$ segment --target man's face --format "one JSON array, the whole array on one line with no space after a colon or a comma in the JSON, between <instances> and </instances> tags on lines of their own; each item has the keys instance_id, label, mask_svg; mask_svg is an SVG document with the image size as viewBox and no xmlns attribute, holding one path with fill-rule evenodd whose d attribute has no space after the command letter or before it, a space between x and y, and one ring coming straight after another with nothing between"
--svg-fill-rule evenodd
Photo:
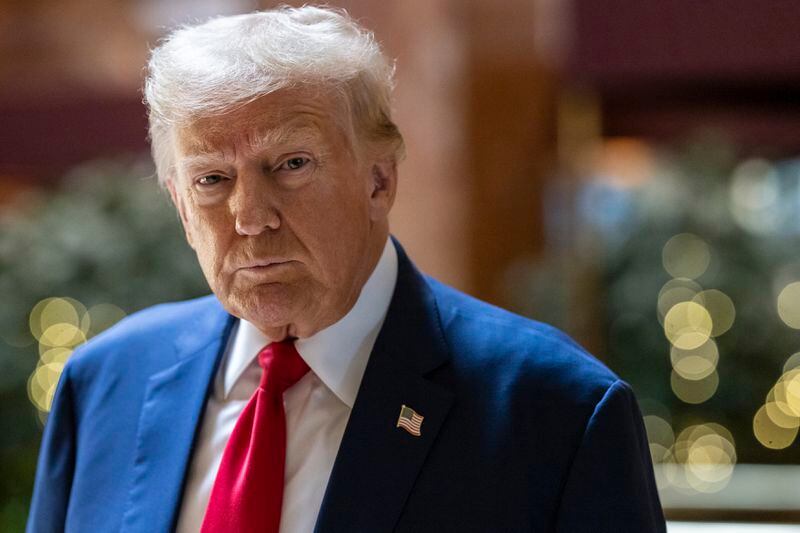
<instances>
[{"instance_id":1,"label":"man's face","mask_svg":"<svg viewBox=\"0 0 800 533\"><path fill-rule=\"evenodd\" d=\"M393 160L384 153L363 149L354 142L351 124L338 99L320 90L300 88L278 91L223 115L200 119L173 132L175 171L168 187L181 216L188 241L194 249L210 287L230 313L250 321L275 341L287 335L306 337L335 322L350 309L380 255L388 233L387 217L393 201L396 182Z\"/></svg>"}]
</instances>

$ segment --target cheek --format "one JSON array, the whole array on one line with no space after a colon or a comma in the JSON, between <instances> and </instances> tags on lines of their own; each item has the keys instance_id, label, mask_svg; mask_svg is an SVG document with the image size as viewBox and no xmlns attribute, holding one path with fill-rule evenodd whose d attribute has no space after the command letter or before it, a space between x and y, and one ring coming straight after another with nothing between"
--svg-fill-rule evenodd
<instances>
[{"instance_id":1,"label":"cheek","mask_svg":"<svg viewBox=\"0 0 800 533\"><path fill-rule=\"evenodd\" d=\"M327 249L336 259L337 249L344 255L364 238L363 233L369 229L369 202L363 188L348 184L350 186L327 191L323 194L316 195L317 201L306 203L298 213L302 217L301 222L309 239L317 242L320 248Z\"/></svg>"},{"instance_id":2,"label":"cheek","mask_svg":"<svg viewBox=\"0 0 800 533\"><path fill-rule=\"evenodd\" d=\"M341 195L337 199L338 203L326 210L318 226L319 237L317 237L320 245L326 249L328 258L339 282L347 281L363 261L363 253L368 244L371 226L369 212L369 204L367 198L362 194ZM364 193L361 188L357 193Z\"/></svg>"},{"instance_id":3,"label":"cheek","mask_svg":"<svg viewBox=\"0 0 800 533\"><path fill-rule=\"evenodd\" d=\"M189 226L192 240L200 263L207 275L219 271L226 251L232 230L227 217L220 213L200 209L193 211Z\"/></svg>"}]
</instances>

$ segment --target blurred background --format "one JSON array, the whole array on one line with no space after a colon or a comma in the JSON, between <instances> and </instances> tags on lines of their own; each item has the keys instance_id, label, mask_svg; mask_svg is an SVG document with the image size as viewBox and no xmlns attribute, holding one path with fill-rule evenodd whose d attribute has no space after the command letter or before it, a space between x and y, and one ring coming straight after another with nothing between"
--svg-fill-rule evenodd
<instances>
[{"instance_id":1,"label":"blurred background","mask_svg":"<svg viewBox=\"0 0 800 533\"><path fill-rule=\"evenodd\" d=\"M372 30L397 63L395 119L406 138L408 157L402 165L399 197L393 215L393 230L422 269L478 297L565 329L633 386L641 402L662 498L673 531L690 531L690 522L739 522L742 532L770 527L797 530L800 519L800 115L800 3L790 0L504 0L356 0L336 2ZM140 87L149 48L175 24L273 6L274 2L251 0L0 0L0 434L0 531L21 531L26 517L40 436L60 372L73 349L127 314L154 303L203 295L209 291L166 196L158 189L149 157Z\"/></svg>"}]
</instances>

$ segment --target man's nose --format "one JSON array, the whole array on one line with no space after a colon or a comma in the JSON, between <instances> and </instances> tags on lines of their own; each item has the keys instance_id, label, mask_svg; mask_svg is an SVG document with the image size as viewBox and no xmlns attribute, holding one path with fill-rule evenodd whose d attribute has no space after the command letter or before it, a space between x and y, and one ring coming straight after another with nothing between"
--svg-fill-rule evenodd
<instances>
[{"instance_id":1,"label":"man's nose","mask_svg":"<svg viewBox=\"0 0 800 533\"><path fill-rule=\"evenodd\" d=\"M235 229L238 234L244 236L257 235L267 230L276 230L280 227L281 221L280 213L275 204L275 196L269 185L269 177L261 173L252 173L238 175L232 202L232 210L235 221Z\"/></svg>"}]
</instances>

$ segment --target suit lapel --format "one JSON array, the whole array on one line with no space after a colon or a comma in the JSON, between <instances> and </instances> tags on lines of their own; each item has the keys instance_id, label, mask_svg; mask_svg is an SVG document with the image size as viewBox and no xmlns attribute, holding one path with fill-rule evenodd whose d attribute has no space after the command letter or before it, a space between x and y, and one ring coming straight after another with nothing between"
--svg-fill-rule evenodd
<instances>
[{"instance_id":1,"label":"suit lapel","mask_svg":"<svg viewBox=\"0 0 800 533\"><path fill-rule=\"evenodd\" d=\"M178 362L153 376L148 380L139 422L132 484L121 531L165 531L174 529L187 467L206 402L208 391L234 321L215 301L213 309L192 320L183 331L177 332L176 347Z\"/></svg>"},{"instance_id":2,"label":"suit lapel","mask_svg":"<svg viewBox=\"0 0 800 533\"><path fill-rule=\"evenodd\" d=\"M398 279L391 305L367 366L331 475L315 529L319 533L338 531L353 531L388 532L394 528L420 470L453 401L452 393L425 378L426 374L443 364L448 356L444 343L435 300L426 282L409 261L399 244L395 242L399 260ZM419 438L396 426L402 405L410 407L424 417Z\"/></svg>"}]
</instances>

